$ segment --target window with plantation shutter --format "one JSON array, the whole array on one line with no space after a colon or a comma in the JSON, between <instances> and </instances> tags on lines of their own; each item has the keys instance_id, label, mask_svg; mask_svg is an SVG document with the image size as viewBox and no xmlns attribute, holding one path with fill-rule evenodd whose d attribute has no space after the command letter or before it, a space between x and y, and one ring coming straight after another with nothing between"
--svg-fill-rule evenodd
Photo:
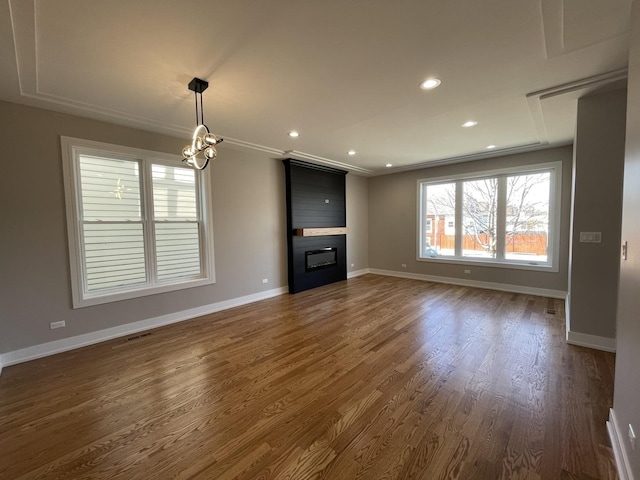
<instances>
[{"instance_id":1,"label":"window with plantation shutter","mask_svg":"<svg viewBox=\"0 0 640 480\"><path fill-rule=\"evenodd\" d=\"M63 137L62 140L74 308L213 283L214 279L211 221L208 209L209 185L202 173L182 164L179 158L163 154Z\"/></svg>"}]
</instances>

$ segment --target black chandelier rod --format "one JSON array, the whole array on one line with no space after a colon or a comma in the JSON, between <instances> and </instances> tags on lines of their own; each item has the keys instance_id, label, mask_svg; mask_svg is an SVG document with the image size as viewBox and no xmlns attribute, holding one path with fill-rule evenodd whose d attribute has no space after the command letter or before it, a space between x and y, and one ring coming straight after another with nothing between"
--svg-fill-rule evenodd
<instances>
[{"instance_id":1,"label":"black chandelier rod","mask_svg":"<svg viewBox=\"0 0 640 480\"><path fill-rule=\"evenodd\" d=\"M199 78L195 78L189 83L188 88L194 92L195 105L196 115L196 126L199 125L204 124L204 118L203 101L202 94L208 87L208 82ZM200 97L200 103L198 106L198 94Z\"/></svg>"},{"instance_id":2,"label":"black chandelier rod","mask_svg":"<svg viewBox=\"0 0 640 480\"><path fill-rule=\"evenodd\" d=\"M196 122L196 126L203 124L204 124L204 115L203 104L202 93L194 92L195 102ZM199 96L200 103L198 106L198 97Z\"/></svg>"}]
</instances>

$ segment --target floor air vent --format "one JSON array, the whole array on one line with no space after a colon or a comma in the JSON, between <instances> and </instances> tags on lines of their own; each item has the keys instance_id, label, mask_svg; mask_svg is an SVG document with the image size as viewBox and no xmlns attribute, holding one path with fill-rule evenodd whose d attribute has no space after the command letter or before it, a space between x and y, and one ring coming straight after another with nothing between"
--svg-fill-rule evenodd
<instances>
[{"instance_id":1,"label":"floor air vent","mask_svg":"<svg viewBox=\"0 0 640 480\"><path fill-rule=\"evenodd\" d=\"M141 338L146 337L151 335L151 333L144 333L142 334L127 338L127 341L131 341L140 339Z\"/></svg>"}]
</instances>

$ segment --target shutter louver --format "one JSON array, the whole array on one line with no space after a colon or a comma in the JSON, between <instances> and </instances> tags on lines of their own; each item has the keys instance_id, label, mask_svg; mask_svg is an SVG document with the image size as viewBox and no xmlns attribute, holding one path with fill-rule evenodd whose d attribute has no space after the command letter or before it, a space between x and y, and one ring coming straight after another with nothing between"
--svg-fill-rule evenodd
<instances>
[{"instance_id":1,"label":"shutter louver","mask_svg":"<svg viewBox=\"0 0 640 480\"><path fill-rule=\"evenodd\" d=\"M80 181L81 185L85 287L88 292L93 292L138 284L147 283L144 242L144 234L142 222L139 162L103 158L80 155Z\"/></svg>"}]
</instances>

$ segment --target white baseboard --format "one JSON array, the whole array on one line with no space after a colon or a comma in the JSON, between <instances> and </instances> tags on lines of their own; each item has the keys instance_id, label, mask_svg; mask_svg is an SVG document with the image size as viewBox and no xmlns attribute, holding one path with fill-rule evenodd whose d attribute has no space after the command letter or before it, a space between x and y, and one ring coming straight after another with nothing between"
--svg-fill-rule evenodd
<instances>
[{"instance_id":1,"label":"white baseboard","mask_svg":"<svg viewBox=\"0 0 640 480\"><path fill-rule=\"evenodd\" d=\"M566 339L567 343L574 345L586 347L609 352L616 352L616 338L611 338L598 336L572 331L568 330L566 334Z\"/></svg>"},{"instance_id":2,"label":"white baseboard","mask_svg":"<svg viewBox=\"0 0 640 480\"><path fill-rule=\"evenodd\" d=\"M356 271L348 272L347 275L347 279L353 278L356 277L370 273L370 269L366 268L365 269L361 269Z\"/></svg>"},{"instance_id":3,"label":"white baseboard","mask_svg":"<svg viewBox=\"0 0 640 480\"><path fill-rule=\"evenodd\" d=\"M565 320L566 332L572 331L571 330L570 316L571 306L571 299L570 292L568 292L566 296L565 303Z\"/></svg>"},{"instance_id":4,"label":"white baseboard","mask_svg":"<svg viewBox=\"0 0 640 480\"><path fill-rule=\"evenodd\" d=\"M288 286L282 287L186 310L139 321L63 339L57 340L5 353L0 354L0 373L3 366L8 366L63 352L151 329L191 319L235 307L274 297L288 292Z\"/></svg>"},{"instance_id":5,"label":"white baseboard","mask_svg":"<svg viewBox=\"0 0 640 480\"><path fill-rule=\"evenodd\" d=\"M624 437L621 429L617 422L614 410L610 409L609 421L607 421L607 427L611 442L617 469L620 480L634 480L634 478L626 451L623 447L624 443Z\"/></svg>"},{"instance_id":6,"label":"white baseboard","mask_svg":"<svg viewBox=\"0 0 640 480\"><path fill-rule=\"evenodd\" d=\"M449 284L479 288L540 296L554 298L565 299L567 292L563 291L524 286L481 281L421 274L377 269L369 269L369 273L388 276L428 281L432 282Z\"/></svg>"}]
</instances>

